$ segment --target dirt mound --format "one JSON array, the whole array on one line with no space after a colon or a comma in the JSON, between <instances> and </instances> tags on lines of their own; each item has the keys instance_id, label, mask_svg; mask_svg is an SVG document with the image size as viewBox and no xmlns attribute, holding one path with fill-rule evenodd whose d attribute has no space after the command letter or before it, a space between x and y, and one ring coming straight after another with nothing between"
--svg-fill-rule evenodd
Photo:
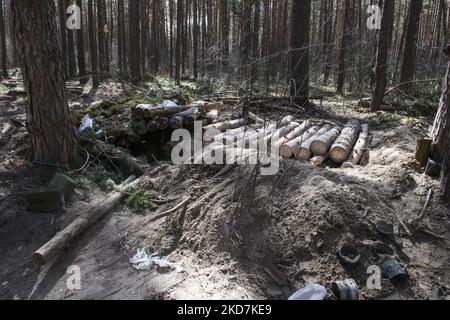
<instances>
[{"instance_id":1,"label":"dirt mound","mask_svg":"<svg viewBox=\"0 0 450 320\"><path fill-rule=\"evenodd\" d=\"M380 265L381 261L369 246L378 240L388 244L395 250L397 259L404 264L408 262L402 250L401 239L405 234L397 219L396 212L406 222L412 210L419 207L421 199L413 194L426 192L426 185L431 182L411 169L413 134L404 126L377 137L376 147L370 153L370 161L367 165L351 169L317 168L306 163L289 160L283 162L282 170L275 176L260 176L257 166L191 166L175 167L168 165L161 167L156 176L151 178L156 191L183 198L190 197L190 202L182 212L161 222L159 238L154 236L150 245L165 254L182 250L193 252L204 259L213 261L218 255L236 263L243 275L259 274L255 281L262 296L285 298L288 293L306 283L315 281L330 285L332 281L352 277L360 284L363 298L386 296L394 289L387 281L382 291L370 292L364 289L368 277L367 268L372 265ZM337 251L343 243L351 243L361 250L361 261L355 266L347 266L338 259ZM376 231L375 224L381 220L394 224L397 234L395 238L387 238ZM139 232L144 235L149 231L143 227Z\"/></svg>"}]
</instances>

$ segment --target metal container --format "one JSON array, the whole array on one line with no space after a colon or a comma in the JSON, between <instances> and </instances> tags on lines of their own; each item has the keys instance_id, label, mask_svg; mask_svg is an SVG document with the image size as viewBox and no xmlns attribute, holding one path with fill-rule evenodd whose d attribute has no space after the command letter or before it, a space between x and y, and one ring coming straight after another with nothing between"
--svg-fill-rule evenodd
<instances>
[{"instance_id":1,"label":"metal container","mask_svg":"<svg viewBox=\"0 0 450 320\"><path fill-rule=\"evenodd\" d=\"M334 293L339 299L340 300L359 300L359 294L358 287L356 283L353 279L347 279L343 281L337 281L333 282L332 288Z\"/></svg>"}]
</instances>

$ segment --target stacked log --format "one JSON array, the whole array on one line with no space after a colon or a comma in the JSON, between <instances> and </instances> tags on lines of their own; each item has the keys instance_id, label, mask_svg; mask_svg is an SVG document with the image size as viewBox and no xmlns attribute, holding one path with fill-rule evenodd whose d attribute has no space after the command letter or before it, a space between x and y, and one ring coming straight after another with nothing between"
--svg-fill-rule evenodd
<instances>
[{"instance_id":1,"label":"stacked log","mask_svg":"<svg viewBox=\"0 0 450 320\"><path fill-rule=\"evenodd\" d=\"M343 129L339 126L335 126L329 131L322 135L318 137L311 143L310 150L314 155L319 156L321 156L326 155L333 143L339 136L342 130Z\"/></svg>"},{"instance_id":2,"label":"stacked log","mask_svg":"<svg viewBox=\"0 0 450 320\"><path fill-rule=\"evenodd\" d=\"M280 152L283 158L290 158L294 156L295 155L295 151L306 141L319 131L320 127L316 125L307 130L307 131L300 135L296 138L285 143L281 146Z\"/></svg>"},{"instance_id":3,"label":"stacked log","mask_svg":"<svg viewBox=\"0 0 450 320\"><path fill-rule=\"evenodd\" d=\"M360 134L357 142L353 149L349 159L342 164L342 168L351 168L358 164L360 161L365 151L367 150L369 142L369 128L368 124L363 124L361 127L362 130Z\"/></svg>"},{"instance_id":4,"label":"stacked log","mask_svg":"<svg viewBox=\"0 0 450 320\"><path fill-rule=\"evenodd\" d=\"M203 126L211 124L217 120L219 113L225 106L221 103L208 103L200 101L189 105L183 106L166 103L156 106L145 104L138 105L132 108L132 115L133 119L132 126L134 130L134 135L138 136L142 136L148 133L153 133L157 131L163 131L169 128L169 127L174 130L184 128L192 128L196 120L202 121Z\"/></svg>"},{"instance_id":5,"label":"stacked log","mask_svg":"<svg viewBox=\"0 0 450 320\"><path fill-rule=\"evenodd\" d=\"M324 126L311 137L307 140L302 143L299 147L294 150L295 155L297 159L302 160L309 160L311 156L311 147L312 143L318 139L332 129L334 127L330 124L325 124Z\"/></svg>"},{"instance_id":6,"label":"stacked log","mask_svg":"<svg viewBox=\"0 0 450 320\"><path fill-rule=\"evenodd\" d=\"M350 153L358 138L360 130L360 123L356 120L350 120L346 125L341 134L334 143L331 148L330 153L330 157L332 161L338 164L341 164L348 159Z\"/></svg>"}]
</instances>

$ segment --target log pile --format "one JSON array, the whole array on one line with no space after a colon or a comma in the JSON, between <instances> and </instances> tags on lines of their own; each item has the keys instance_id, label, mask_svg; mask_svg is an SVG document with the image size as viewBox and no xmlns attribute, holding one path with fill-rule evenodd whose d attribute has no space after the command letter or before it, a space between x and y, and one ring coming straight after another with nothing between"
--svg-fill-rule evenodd
<instances>
[{"instance_id":1,"label":"log pile","mask_svg":"<svg viewBox=\"0 0 450 320\"><path fill-rule=\"evenodd\" d=\"M329 159L338 165L348 168L357 165L360 161L369 144L369 127L366 123L361 125L357 120L351 120L342 128L341 126L328 123L314 123L310 121L306 121L299 125L287 135L281 138L278 144L281 156L285 158L296 157L298 160L307 161L314 165L319 166Z\"/></svg>"},{"instance_id":2,"label":"log pile","mask_svg":"<svg viewBox=\"0 0 450 320\"><path fill-rule=\"evenodd\" d=\"M162 131L170 128L174 130L184 128L190 129L194 126L194 122L198 120L202 121L204 125L213 124L218 118L219 114L219 110L223 110L226 106L222 103L207 103L202 101L198 101L190 105L179 105L168 103L163 103L160 105L156 106L144 104L133 106L131 110L133 119L133 128L135 133L141 136L147 133L152 133L158 131Z\"/></svg>"}]
</instances>

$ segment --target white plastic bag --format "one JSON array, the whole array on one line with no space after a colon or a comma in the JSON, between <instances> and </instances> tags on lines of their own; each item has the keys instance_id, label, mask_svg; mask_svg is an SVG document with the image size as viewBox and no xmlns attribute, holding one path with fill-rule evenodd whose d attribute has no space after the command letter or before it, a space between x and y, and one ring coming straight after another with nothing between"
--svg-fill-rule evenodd
<instances>
[{"instance_id":1,"label":"white plastic bag","mask_svg":"<svg viewBox=\"0 0 450 320\"><path fill-rule=\"evenodd\" d=\"M130 262L136 270L141 270L148 271L155 267L173 269L178 271L182 270L177 265L168 261L164 257L154 256L150 256L146 253L144 249L138 249L137 254L130 259Z\"/></svg>"},{"instance_id":2,"label":"white plastic bag","mask_svg":"<svg viewBox=\"0 0 450 320\"><path fill-rule=\"evenodd\" d=\"M93 131L93 120L88 116L90 115L85 115L80 126L79 131L80 134L84 132L84 131L88 129L92 129Z\"/></svg>"},{"instance_id":3,"label":"white plastic bag","mask_svg":"<svg viewBox=\"0 0 450 320\"><path fill-rule=\"evenodd\" d=\"M176 103L170 100L166 100L164 101L159 105L162 107L174 107L179 106Z\"/></svg>"},{"instance_id":4,"label":"white plastic bag","mask_svg":"<svg viewBox=\"0 0 450 320\"><path fill-rule=\"evenodd\" d=\"M311 301L316 300L325 300L325 299L327 295L326 289L322 286L317 284L311 284L296 292L287 299L290 300L303 300L303 301L307 300Z\"/></svg>"}]
</instances>

